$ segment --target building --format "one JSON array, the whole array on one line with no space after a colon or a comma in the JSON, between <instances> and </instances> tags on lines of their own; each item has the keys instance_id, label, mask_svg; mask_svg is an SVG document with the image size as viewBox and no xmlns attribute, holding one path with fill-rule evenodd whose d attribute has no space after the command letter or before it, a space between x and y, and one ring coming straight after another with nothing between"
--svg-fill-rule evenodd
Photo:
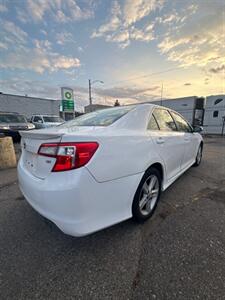
<instances>
[{"instance_id":1,"label":"building","mask_svg":"<svg viewBox=\"0 0 225 300\"><path fill-rule=\"evenodd\" d=\"M20 113L24 115L29 118L33 114L44 114L59 115L60 104L60 100L49 99L45 99L33 97L15 95L0 93L0 111L15 112Z\"/></svg>"},{"instance_id":2,"label":"building","mask_svg":"<svg viewBox=\"0 0 225 300\"><path fill-rule=\"evenodd\" d=\"M87 113L98 110L106 108L110 108L111 106L99 104L91 104L93 105L88 105L84 107L85 114L86 113Z\"/></svg>"},{"instance_id":3,"label":"building","mask_svg":"<svg viewBox=\"0 0 225 300\"><path fill-rule=\"evenodd\" d=\"M178 112L182 115L193 125L203 125L204 115L205 99L202 97L200 98L196 96L192 96L188 97L178 98L159 101L154 101L154 104L161 105L172 109Z\"/></svg>"},{"instance_id":4,"label":"building","mask_svg":"<svg viewBox=\"0 0 225 300\"><path fill-rule=\"evenodd\" d=\"M182 115L193 125L200 125L204 127L204 133L215 134L221 134L224 126L224 135L225 133L225 95L213 95L206 98L194 96L179 98L151 102L154 104L161 105L173 109ZM75 112L64 112L60 111L61 100L48 99L0 93L0 111L15 112L23 114L28 118L30 118L32 114L41 114L60 115L66 120L68 120L78 116L82 113ZM85 105L85 113L111 107L111 106L99 104Z\"/></svg>"},{"instance_id":5,"label":"building","mask_svg":"<svg viewBox=\"0 0 225 300\"><path fill-rule=\"evenodd\" d=\"M22 114L29 118L34 114L54 115L58 115L66 120L74 119L72 118L82 115L82 113L76 111L72 112L62 112L61 109L62 109L61 104L61 100L50 99L46 99L34 97L23 96L8 94L0 93L0 111L15 112Z\"/></svg>"},{"instance_id":6,"label":"building","mask_svg":"<svg viewBox=\"0 0 225 300\"><path fill-rule=\"evenodd\" d=\"M205 115L204 118L204 130L206 133L210 133L221 134L224 125L223 124L225 117L225 95L212 95L214 96L210 96L206 97ZM225 133L225 127L224 129L224 135Z\"/></svg>"}]
</instances>

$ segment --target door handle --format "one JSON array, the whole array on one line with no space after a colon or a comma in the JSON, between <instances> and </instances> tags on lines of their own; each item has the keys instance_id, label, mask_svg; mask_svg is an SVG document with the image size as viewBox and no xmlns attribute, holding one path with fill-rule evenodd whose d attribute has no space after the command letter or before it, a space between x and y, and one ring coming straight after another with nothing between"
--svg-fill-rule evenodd
<instances>
[{"instance_id":1,"label":"door handle","mask_svg":"<svg viewBox=\"0 0 225 300\"><path fill-rule=\"evenodd\" d=\"M185 141L189 141L190 139L187 137L184 138Z\"/></svg>"},{"instance_id":2,"label":"door handle","mask_svg":"<svg viewBox=\"0 0 225 300\"><path fill-rule=\"evenodd\" d=\"M157 144L162 144L166 141L161 137L160 137L156 140Z\"/></svg>"}]
</instances>

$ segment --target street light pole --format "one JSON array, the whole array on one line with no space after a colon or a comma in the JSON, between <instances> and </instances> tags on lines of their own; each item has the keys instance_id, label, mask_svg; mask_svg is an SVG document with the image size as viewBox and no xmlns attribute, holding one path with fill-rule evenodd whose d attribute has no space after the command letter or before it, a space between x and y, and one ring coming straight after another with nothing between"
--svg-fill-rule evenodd
<instances>
[{"instance_id":1,"label":"street light pole","mask_svg":"<svg viewBox=\"0 0 225 300\"><path fill-rule=\"evenodd\" d=\"M103 84L104 82L100 80L96 80L92 82L90 78L88 81L89 81L89 101L90 111L92 111L92 103L91 88L92 84L94 84L98 82Z\"/></svg>"}]
</instances>

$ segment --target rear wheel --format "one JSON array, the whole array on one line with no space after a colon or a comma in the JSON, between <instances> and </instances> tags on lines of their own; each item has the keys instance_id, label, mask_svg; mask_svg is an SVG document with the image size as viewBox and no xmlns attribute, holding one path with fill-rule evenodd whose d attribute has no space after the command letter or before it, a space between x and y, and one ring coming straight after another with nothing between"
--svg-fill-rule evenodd
<instances>
[{"instance_id":1,"label":"rear wheel","mask_svg":"<svg viewBox=\"0 0 225 300\"><path fill-rule=\"evenodd\" d=\"M161 187L161 177L159 171L155 168L151 167L153 168L148 169L142 179L135 194L132 207L132 211L134 219L140 222L142 222L146 220L152 216L157 205L158 201L160 197Z\"/></svg>"},{"instance_id":2,"label":"rear wheel","mask_svg":"<svg viewBox=\"0 0 225 300\"><path fill-rule=\"evenodd\" d=\"M194 165L196 167L200 165L202 158L202 147L203 149L202 145L203 144L201 144L198 149L197 156L196 154L196 159Z\"/></svg>"}]
</instances>

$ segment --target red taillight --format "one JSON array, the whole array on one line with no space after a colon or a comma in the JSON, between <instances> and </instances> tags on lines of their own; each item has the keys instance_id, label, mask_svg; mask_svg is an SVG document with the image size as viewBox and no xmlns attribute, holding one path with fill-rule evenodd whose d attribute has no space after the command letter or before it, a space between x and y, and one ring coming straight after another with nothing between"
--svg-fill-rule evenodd
<instances>
[{"instance_id":1,"label":"red taillight","mask_svg":"<svg viewBox=\"0 0 225 300\"><path fill-rule=\"evenodd\" d=\"M38 154L41 155L56 158L56 162L51 172L64 171L79 168L87 164L92 157L96 151L99 145L97 142L78 142L76 143L54 143L42 144L39 149Z\"/></svg>"}]
</instances>

